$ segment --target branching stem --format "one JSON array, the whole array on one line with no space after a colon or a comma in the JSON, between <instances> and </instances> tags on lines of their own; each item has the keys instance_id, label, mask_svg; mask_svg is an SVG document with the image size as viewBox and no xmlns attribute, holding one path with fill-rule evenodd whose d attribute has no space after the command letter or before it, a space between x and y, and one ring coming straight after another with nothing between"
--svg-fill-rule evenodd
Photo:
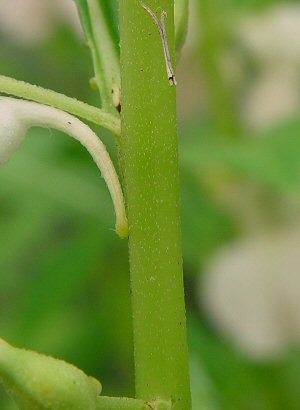
<instances>
[{"instance_id":1,"label":"branching stem","mask_svg":"<svg viewBox=\"0 0 300 410\"><path fill-rule=\"evenodd\" d=\"M119 137L121 132L120 129L120 119L116 116L115 116L95 107L89 105L74 98L69 97L51 90L50 90L5 76L0 75L0 93L7 94L23 98L54 107L85 119L103 127L112 132L115 136Z\"/></svg>"},{"instance_id":2,"label":"branching stem","mask_svg":"<svg viewBox=\"0 0 300 410\"><path fill-rule=\"evenodd\" d=\"M123 195L119 180L113 164L107 151L104 145L95 133L85 124L73 116L65 112L52 107L32 102L6 97L0 97L0 162L8 159L17 148L25 137L27 130L32 127L36 126L46 128L53 128L61 131L69 135L79 141L89 152L100 169L108 187L114 204L116 215L116 230L120 237L126 237L128 233L128 226Z\"/></svg>"}]
</instances>

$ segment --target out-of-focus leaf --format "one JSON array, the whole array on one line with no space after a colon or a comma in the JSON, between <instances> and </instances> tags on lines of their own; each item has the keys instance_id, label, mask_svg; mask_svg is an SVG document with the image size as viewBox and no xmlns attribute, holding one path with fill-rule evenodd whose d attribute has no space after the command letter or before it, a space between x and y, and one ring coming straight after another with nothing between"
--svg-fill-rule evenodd
<instances>
[{"instance_id":1,"label":"out-of-focus leaf","mask_svg":"<svg viewBox=\"0 0 300 410\"><path fill-rule=\"evenodd\" d=\"M180 55L180 52L184 44L186 37L188 29L189 5L189 0L175 0L174 12L175 30L175 36L176 50Z\"/></svg>"},{"instance_id":2,"label":"out-of-focus leaf","mask_svg":"<svg viewBox=\"0 0 300 410\"><path fill-rule=\"evenodd\" d=\"M11 162L0 169L0 228L1 253L0 258L0 277L5 286L1 290L4 296L0 308L2 313L0 319L1 335L29 348L38 349L65 358L92 373L103 375L108 390L127 395L132 388L130 382L133 378L129 283L126 249L126 242L119 242L112 229L114 217L107 190L98 170L78 144L70 142L64 136L38 130L33 130ZM112 300L119 300L118 304L112 304ZM0 407L5 408L2 400ZM102 352L95 356L95 351ZM112 260L119 264L112 264Z\"/></svg>"},{"instance_id":3,"label":"out-of-focus leaf","mask_svg":"<svg viewBox=\"0 0 300 410\"><path fill-rule=\"evenodd\" d=\"M219 403L216 390L208 376L200 364L200 358L199 358L192 354L190 357L190 375L191 381L192 403L192 410L221 410L222 408Z\"/></svg>"},{"instance_id":4,"label":"out-of-focus leaf","mask_svg":"<svg viewBox=\"0 0 300 410\"><path fill-rule=\"evenodd\" d=\"M265 365L252 363L248 361L241 355L232 349L223 341L218 339L198 320L190 316L188 321L189 325L189 343L191 353L196 356L200 360L203 367L214 384L216 390L220 401L222 410L251 410L255 409L264 410L281 410L285 408L290 410L298 408L300 403L300 394L297 398L293 397L293 402L298 404L293 408L287 393L288 385L284 388L279 375L283 378L282 366L278 364Z\"/></svg>"},{"instance_id":5,"label":"out-of-focus leaf","mask_svg":"<svg viewBox=\"0 0 300 410\"><path fill-rule=\"evenodd\" d=\"M244 11L251 10L260 10L271 6L275 4L282 3L286 3L286 1L284 0L230 0L226 5L236 10L246 10Z\"/></svg>"},{"instance_id":6,"label":"out-of-focus leaf","mask_svg":"<svg viewBox=\"0 0 300 410\"><path fill-rule=\"evenodd\" d=\"M79 144L53 131L31 130L20 150L11 162L0 168L0 324L1 334L18 344L64 358L89 372L104 378L106 393L122 394L126 396L133 396L133 366L129 284L126 241L119 241L112 229L114 225L114 214L107 189L96 166ZM87 50L73 33L61 22L46 43L34 49L24 49L10 42L8 36L0 36L1 59L0 64L1 73L57 90L97 105L99 96L86 85L92 73L92 67ZM114 32L114 46L118 50L117 29L117 0L106 1L105 12L115 23L109 26ZM13 403L7 405L7 397L0 388L0 408L4 410L17 410Z\"/></svg>"},{"instance_id":7,"label":"out-of-focus leaf","mask_svg":"<svg viewBox=\"0 0 300 410\"><path fill-rule=\"evenodd\" d=\"M246 138L235 141L230 141L215 137L210 138L206 133L206 129L199 127L192 127L188 130L185 130L185 140L181 147L181 159L183 167L198 176L202 180L218 173L229 176L248 179L256 182L275 192L299 196L300 190L300 180L299 176L300 170L300 121L295 121L278 128L256 138Z\"/></svg>"},{"instance_id":8,"label":"out-of-focus leaf","mask_svg":"<svg viewBox=\"0 0 300 410\"><path fill-rule=\"evenodd\" d=\"M199 183L198 178L195 177L194 172L188 172L182 163L181 177L182 205L182 224L184 259L186 267L185 271L187 275L193 274L197 275L200 267L217 247L235 236L235 231L234 222L227 212L216 203L215 199L204 185Z\"/></svg>"},{"instance_id":9,"label":"out-of-focus leaf","mask_svg":"<svg viewBox=\"0 0 300 410\"><path fill-rule=\"evenodd\" d=\"M101 249L103 252L103 244L96 239L101 236L101 232L96 229L88 229L84 228L83 232L71 235L71 238L62 238L57 240L56 246L49 244L53 249L44 251L43 259L37 258L39 263L35 263L36 267L31 273L31 281L27 280L26 286L23 292L20 317L21 323L15 322L16 329L20 331L20 337L25 343L29 340L33 340L34 335L39 328L40 323L48 321L49 316L53 316L70 304L70 302L80 294L82 287L88 280L98 259L101 258ZM82 245L85 241L89 241L89 247L83 247ZM38 271L43 272L41 276Z\"/></svg>"}]
</instances>

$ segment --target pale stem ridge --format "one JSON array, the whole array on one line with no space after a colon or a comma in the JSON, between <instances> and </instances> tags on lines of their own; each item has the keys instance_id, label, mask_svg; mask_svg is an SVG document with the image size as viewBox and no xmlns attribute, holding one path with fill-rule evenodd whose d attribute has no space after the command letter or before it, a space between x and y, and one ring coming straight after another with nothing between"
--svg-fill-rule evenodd
<instances>
[{"instance_id":1,"label":"pale stem ridge","mask_svg":"<svg viewBox=\"0 0 300 410\"><path fill-rule=\"evenodd\" d=\"M124 237L128 236L128 225L123 194L117 173L109 155L103 143L93 131L85 124L75 117L65 112L52 107L28 101L15 99L10 97L0 97L0 163L7 161L24 139L29 128L37 126L39 127L56 129L65 133L77 140L86 148L93 158L101 172L110 192L114 206L116 215L116 231L120 237Z\"/></svg>"}]
</instances>

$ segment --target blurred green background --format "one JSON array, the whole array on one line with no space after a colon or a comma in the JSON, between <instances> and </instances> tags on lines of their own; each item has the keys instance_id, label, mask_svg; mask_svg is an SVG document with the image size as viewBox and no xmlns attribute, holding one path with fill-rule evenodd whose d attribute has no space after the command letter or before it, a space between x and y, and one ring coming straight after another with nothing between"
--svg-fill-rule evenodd
<instances>
[{"instance_id":1,"label":"blurred green background","mask_svg":"<svg viewBox=\"0 0 300 410\"><path fill-rule=\"evenodd\" d=\"M274 0L193 0L191 6L189 34L178 65L178 99L184 262L193 401L193 410L300 410L300 139L300 3ZM120 241L113 231L114 213L108 191L89 155L75 141L54 131L34 129L13 159L0 170L0 335L16 346L29 348L67 360L102 381L104 395L134 395L133 349L131 329L129 279L126 240ZM93 72L91 60L80 29L73 1L0 0L0 73L50 88L99 106L98 94L87 85ZM115 0L108 3L114 37L118 41ZM0 390L0 409L13 410L15 405ZM111 136L97 128L113 157L115 153Z\"/></svg>"}]
</instances>

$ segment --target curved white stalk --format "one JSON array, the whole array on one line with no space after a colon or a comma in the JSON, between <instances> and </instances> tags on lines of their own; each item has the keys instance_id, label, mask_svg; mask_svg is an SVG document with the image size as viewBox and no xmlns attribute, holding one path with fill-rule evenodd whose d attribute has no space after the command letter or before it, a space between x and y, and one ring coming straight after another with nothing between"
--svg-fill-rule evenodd
<instances>
[{"instance_id":1,"label":"curved white stalk","mask_svg":"<svg viewBox=\"0 0 300 410\"><path fill-rule=\"evenodd\" d=\"M120 120L117 116L117 114L113 115L106 112L102 109L96 108L76 99L54 91L49 89L45 89L39 86L20 81L10 77L0 75L0 93L2 93L12 97L18 97L24 99L51 106L69 113L76 116L92 122L111 131L118 139L120 136Z\"/></svg>"},{"instance_id":2,"label":"curved white stalk","mask_svg":"<svg viewBox=\"0 0 300 410\"><path fill-rule=\"evenodd\" d=\"M10 97L0 97L0 163L6 162L16 150L24 139L29 128L36 126L46 128L51 128L59 130L78 140L90 153L103 175L111 195L114 204L116 216L116 231L120 237L126 237L128 234L128 226L122 190L116 171L108 153L104 145L95 133L85 124L75 117L61 110L33 102L15 99Z\"/></svg>"}]
</instances>

